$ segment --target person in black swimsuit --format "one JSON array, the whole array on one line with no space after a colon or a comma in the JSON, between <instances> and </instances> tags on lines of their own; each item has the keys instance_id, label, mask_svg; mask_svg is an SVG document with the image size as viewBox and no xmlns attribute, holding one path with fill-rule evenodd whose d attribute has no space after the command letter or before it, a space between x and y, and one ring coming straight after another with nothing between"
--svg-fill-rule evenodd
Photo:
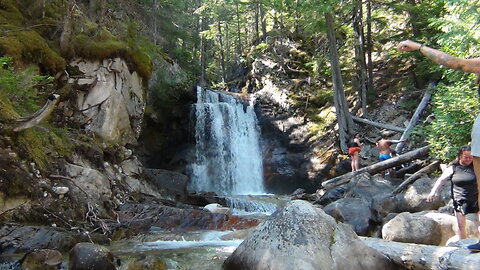
<instances>
[{"instance_id":1,"label":"person in black swimsuit","mask_svg":"<svg viewBox=\"0 0 480 270\"><path fill-rule=\"evenodd\" d=\"M428 203L429 202L433 201L436 196L438 196L438 192L443 183L448 179L452 180L451 191L455 213L458 229L456 233L460 240L467 238L466 227L466 215L470 213L475 213L477 216L477 222L478 224L479 212L478 195L477 180L473 168L472 161L473 159L470 146L463 146L459 149L457 159L450 163L449 165L435 183L430 193L427 198Z\"/></svg>"}]
</instances>

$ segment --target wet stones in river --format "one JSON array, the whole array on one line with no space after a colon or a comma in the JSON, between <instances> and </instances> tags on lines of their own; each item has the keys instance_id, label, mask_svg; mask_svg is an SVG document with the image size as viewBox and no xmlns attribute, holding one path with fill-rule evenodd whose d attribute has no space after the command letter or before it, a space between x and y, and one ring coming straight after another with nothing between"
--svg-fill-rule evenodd
<instances>
[{"instance_id":1,"label":"wet stones in river","mask_svg":"<svg viewBox=\"0 0 480 270\"><path fill-rule=\"evenodd\" d=\"M83 242L75 245L70 252L69 257L69 270L115 270L115 260L114 255L105 247L98 245L90 243Z\"/></svg>"},{"instance_id":2,"label":"wet stones in river","mask_svg":"<svg viewBox=\"0 0 480 270\"><path fill-rule=\"evenodd\" d=\"M36 250L30 253L26 254L21 263L21 269L36 270L54 270L58 269L63 260L62 254L58 250L44 249L39 249L41 250Z\"/></svg>"}]
</instances>

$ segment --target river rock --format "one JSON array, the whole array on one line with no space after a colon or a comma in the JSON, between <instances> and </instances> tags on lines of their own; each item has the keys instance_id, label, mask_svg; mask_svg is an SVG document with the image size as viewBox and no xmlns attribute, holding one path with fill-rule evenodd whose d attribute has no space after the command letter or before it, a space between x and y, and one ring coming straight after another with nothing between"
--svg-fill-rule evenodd
<instances>
[{"instance_id":1,"label":"river rock","mask_svg":"<svg viewBox=\"0 0 480 270\"><path fill-rule=\"evenodd\" d=\"M153 257L155 256L146 256L146 257L138 259L135 260L128 265L127 270L165 270L167 269L167 265L159 258Z\"/></svg>"},{"instance_id":2,"label":"river rock","mask_svg":"<svg viewBox=\"0 0 480 270\"><path fill-rule=\"evenodd\" d=\"M354 230L357 235L367 236L370 230L370 225L374 219L368 203L361 199L355 198L343 198L328 205L323 209L325 212L333 217L338 221L346 223L352 225Z\"/></svg>"},{"instance_id":3,"label":"river rock","mask_svg":"<svg viewBox=\"0 0 480 270\"><path fill-rule=\"evenodd\" d=\"M10 254L28 252L37 249L53 249L61 251L69 251L76 243L90 240L86 235L79 233L67 231L61 228L33 226L22 226L14 224L5 224L0 227L0 249L3 254ZM89 236L98 243L108 243L108 240L106 236L93 233Z\"/></svg>"},{"instance_id":4,"label":"river rock","mask_svg":"<svg viewBox=\"0 0 480 270\"><path fill-rule=\"evenodd\" d=\"M440 245L442 238L442 228L439 223L432 219L421 215L404 212L396 216L388 222L382 227L382 238L386 240L409 243L433 245Z\"/></svg>"},{"instance_id":5,"label":"river rock","mask_svg":"<svg viewBox=\"0 0 480 270\"><path fill-rule=\"evenodd\" d=\"M69 270L114 270L116 269L114 261L114 257L112 253L105 247L91 243L83 242L75 245L70 252L69 257Z\"/></svg>"},{"instance_id":6,"label":"river rock","mask_svg":"<svg viewBox=\"0 0 480 270\"><path fill-rule=\"evenodd\" d=\"M164 191L176 197L182 197L186 196L188 180L187 176L183 174L171 171L161 169L157 169L145 168L143 171L146 178L154 185L159 189Z\"/></svg>"},{"instance_id":7,"label":"river rock","mask_svg":"<svg viewBox=\"0 0 480 270\"><path fill-rule=\"evenodd\" d=\"M209 204L204 207L204 208L212 213L219 213L227 215L232 215L232 211L230 208L221 206L221 205L217 203L212 203L214 204Z\"/></svg>"},{"instance_id":8,"label":"river rock","mask_svg":"<svg viewBox=\"0 0 480 270\"><path fill-rule=\"evenodd\" d=\"M39 249L41 250L36 250L30 253L26 254L21 264L21 270L54 270L58 269L63 260L62 254L58 250L44 249Z\"/></svg>"},{"instance_id":9,"label":"river rock","mask_svg":"<svg viewBox=\"0 0 480 270\"><path fill-rule=\"evenodd\" d=\"M357 269L397 269L389 259L378 252L364 245L355 234L349 225L337 224L333 218L320 209L305 201L296 200L287 203L285 207L276 212L256 229L253 234L246 239L241 244L224 263L223 268L228 270L233 269L262 269L291 270L300 269L305 270L312 269Z\"/></svg>"}]
</instances>

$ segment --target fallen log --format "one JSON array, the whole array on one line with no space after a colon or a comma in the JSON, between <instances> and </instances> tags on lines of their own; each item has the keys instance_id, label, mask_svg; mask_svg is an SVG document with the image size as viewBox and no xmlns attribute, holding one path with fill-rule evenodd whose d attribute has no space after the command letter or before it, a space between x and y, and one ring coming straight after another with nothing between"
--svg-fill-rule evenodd
<instances>
[{"instance_id":1,"label":"fallen log","mask_svg":"<svg viewBox=\"0 0 480 270\"><path fill-rule=\"evenodd\" d=\"M357 122L358 122L373 126L390 130L392 130L400 132L404 132L405 130L405 128L398 127L393 125L376 122L366 119L355 116L352 115L352 119Z\"/></svg>"},{"instance_id":2,"label":"fallen log","mask_svg":"<svg viewBox=\"0 0 480 270\"><path fill-rule=\"evenodd\" d=\"M409 177L392 191L392 194L397 194L407 187L409 185L416 181L417 179L421 177L422 174L426 173L430 173L438 169L440 164L440 160L437 160L421 169Z\"/></svg>"},{"instance_id":3,"label":"fallen log","mask_svg":"<svg viewBox=\"0 0 480 270\"><path fill-rule=\"evenodd\" d=\"M429 147L428 145L423 147L389 159L360 169L356 171L352 172L333 178L322 183L321 185L323 189L330 189L335 187L346 183L350 181L354 176L367 172L372 175L387 169L397 166L406 162L425 155L428 154Z\"/></svg>"},{"instance_id":4,"label":"fallen log","mask_svg":"<svg viewBox=\"0 0 480 270\"><path fill-rule=\"evenodd\" d=\"M424 165L425 162L421 161L416 161L414 162L408 166L403 168L401 168L395 171L395 177L398 178L403 178L404 175L408 173L410 173L412 174L416 172L421 169Z\"/></svg>"},{"instance_id":5,"label":"fallen log","mask_svg":"<svg viewBox=\"0 0 480 270\"><path fill-rule=\"evenodd\" d=\"M18 126L13 129L14 132L18 132L22 130L30 128L37 125L48 116L51 114L59 100L59 95L55 94L51 94L42 108L38 110L30 116L18 118L13 121L18 122Z\"/></svg>"},{"instance_id":6,"label":"fallen log","mask_svg":"<svg viewBox=\"0 0 480 270\"><path fill-rule=\"evenodd\" d=\"M435 85L436 84L430 83L427 89L424 94L422 99L411 119L401 137L400 140L407 140L409 137L413 129L418 122L420 117L425 109L429 103L432 95L432 91ZM395 148L396 153L400 153L403 148L405 144L405 142L399 142Z\"/></svg>"},{"instance_id":7,"label":"fallen log","mask_svg":"<svg viewBox=\"0 0 480 270\"><path fill-rule=\"evenodd\" d=\"M480 262L480 253L471 253L468 249L461 247L450 247L416 244L388 241L378 238L360 237L363 243L391 259L395 263L407 269L424 270L441 270L446 269L455 270L478 269Z\"/></svg>"}]
</instances>

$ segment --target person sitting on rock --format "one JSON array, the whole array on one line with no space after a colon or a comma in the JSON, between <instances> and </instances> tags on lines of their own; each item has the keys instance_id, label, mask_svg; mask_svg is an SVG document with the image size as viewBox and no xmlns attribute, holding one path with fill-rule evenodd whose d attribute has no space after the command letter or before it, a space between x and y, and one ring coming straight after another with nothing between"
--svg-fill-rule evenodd
<instances>
[{"instance_id":1,"label":"person sitting on rock","mask_svg":"<svg viewBox=\"0 0 480 270\"><path fill-rule=\"evenodd\" d=\"M361 147L363 144L360 140L361 135L359 134L361 133L356 133L353 138L353 139L350 143L348 151L350 156L351 156L351 167L352 171L355 171L359 169L359 155L361 151Z\"/></svg>"},{"instance_id":2,"label":"person sitting on rock","mask_svg":"<svg viewBox=\"0 0 480 270\"><path fill-rule=\"evenodd\" d=\"M443 183L449 178L451 181L451 194L453 201L454 210L457 221L457 230L456 234L459 239L463 239L467 238L466 225L466 215L470 213L475 213L477 216L477 223L479 219L479 214L478 193L477 182L473 168L472 160L471 147L469 146L462 146L458 152L457 159L451 162L436 181L432 189L427 198L427 202L432 202L437 195Z\"/></svg>"}]
</instances>

